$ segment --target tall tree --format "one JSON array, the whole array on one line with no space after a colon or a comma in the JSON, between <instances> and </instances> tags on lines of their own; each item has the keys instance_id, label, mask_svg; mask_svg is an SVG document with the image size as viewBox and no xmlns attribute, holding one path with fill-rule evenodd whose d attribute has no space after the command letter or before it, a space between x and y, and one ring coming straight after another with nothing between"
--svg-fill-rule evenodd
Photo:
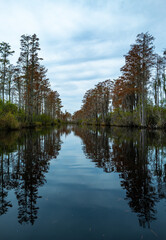
<instances>
[{"instance_id":1,"label":"tall tree","mask_svg":"<svg viewBox=\"0 0 166 240\"><path fill-rule=\"evenodd\" d=\"M162 79L163 63L163 58L157 54L156 53L155 64L155 75L153 81L154 97L156 107L157 105L158 107L161 99L162 101L162 91L161 86L162 88Z\"/></svg>"},{"instance_id":2,"label":"tall tree","mask_svg":"<svg viewBox=\"0 0 166 240\"><path fill-rule=\"evenodd\" d=\"M28 104L29 109L28 113L29 117L29 122L32 123L33 112L33 108L34 92L34 81L35 73L37 70L39 66L39 60L41 60L42 59L38 57L38 51L40 50L39 45L39 38L37 38L36 34L33 34L31 38L30 47L31 45L30 52L30 63L31 63L30 67L30 71L29 88L29 93L30 91L29 100L29 106Z\"/></svg>"},{"instance_id":3,"label":"tall tree","mask_svg":"<svg viewBox=\"0 0 166 240\"><path fill-rule=\"evenodd\" d=\"M155 58L153 40L154 42L154 37L148 33L142 33L137 35L136 44L137 44L139 48L140 64L141 67L140 72L141 90L141 124L142 126L146 126L146 111L145 111L147 100L147 89L148 85L151 75L151 70L154 65L154 60Z\"/></svg>"},{"instance_id":4,"label":"tall tree","mask_svg":"<svg viewBox=\"0 0 166 240\"><path fill-rule=\"evenodd\" d=\"M8 100L10 103L11 99L11 94L13 89L14 91L13 86L13 80L15 68L14 67L11 63L8 67L7 81L6 86L7 84L7 88L6 91L8 96Z\"/></svg>"},{"instance_id":5,"label":"tall tree","mask_svg":"<svg viewBox=\"0 0 166 240\"><path fill-rule=\"evenodd\" d=\"M25 110L27 117L28 115L29 97L29 81L30 75L29 71L30 65L30 44L31 36L29 35L22 35L21 38L20 43L21 45L20 50L21 50L19 59L17 64L21 67L22 76L24 81L25 96L24 94L25 102Z\"/></svg>"},{"instance_id":6,"label":"tall tree","mask_svg":"<svg viewBox=\"0 0 166 240\"><path fill-rule=\"evenodd\" d=\"M9 56L12 55L13 55L14 51L11 51L11 47L8 43L4 42L0 43L0 56L1 70L0 68L1 72L1 82L2 98L2 99L4 103L5 91L5 86L7 78L8 69L9 63L10 65Z\"/></svg>"},{"instance_id":7,"label":"tall tree","mask_svg":"<svg viewBox=\"0 0 166 240\"><path fill-rule=\"evenodd\" d=\"M21 73L21 69L19 65L17 65L14 70L14 88L17 93L17 102L16 102L18 105L19 111L22 107L23 109L23 79Z\"/></svg>"},{"instance_id":8,"label":"tall tree","mask_svg":"<svg viewBox=\"0 0 166 240\"><path fill-rule=\"evenodd\" d=\"M164 50L163 55L163 68L162 77L163 83L163 87L164 101L166 101L166 50Z\"/></svg>"},{"instance_id":9,"label":"tall tree","mask_svg":"<svg viewBox=\"0 0 166 240\"><path fill-rule=\"evenodd\" d=\"M39 45L39 38L37 38L36 34L31 35L33 36L27 35L22 35L21 38L21 50L20 57L18 63L21 64L24 78L25 86L25 108L28 120L28 121L31 125L33 120L34 104L34 88L35 74L37 71L39 67L39 60L41 60L42 59L38 57L38 51L40 50Z\"/></svg>"},{"instance_id":10,"label":"tall tree","mask_svg":"<svg viewBox=\"0 0 166 240\"><path fill-rule=\"evenodd\" d=\"M121 68L122 76L115 82L113 94L113 104L116 106L121 105L123 109L132 112L137 106L137 110L139 110L140 122L142 126L146 126L146 112L145 110L147 103L148 88L150 81L151 75L151 70L155 63L154 44L153 46L154 37L147 33L142 33L137 35L136 44L132 45L130 50L126 56L125 54L125 65Z\"/></svg>"}]
</instances>

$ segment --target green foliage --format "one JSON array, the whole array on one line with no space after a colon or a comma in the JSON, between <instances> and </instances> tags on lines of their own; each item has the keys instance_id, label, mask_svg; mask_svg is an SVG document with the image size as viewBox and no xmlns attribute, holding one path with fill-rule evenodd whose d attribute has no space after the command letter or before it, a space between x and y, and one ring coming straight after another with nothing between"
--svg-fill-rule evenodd
<instances>
[{"instance_id":1,"label":"green foliage","mask_svg":"<svg viewBox=\"0 0 166 240\"><path fill-rule=\"evenodd\" d=\"M111 113L111 125L120 126L138 126L140 125L139 114L138 115L138 110L136 110L132 112L128 111L124 111L120 109L116 108L118 109L113 110L115 111Z\"/></svg>"},{"instance_id":2,"label":"green foliage","mask_svg":"<svg viewBox=\"0 0 166 240\"><path fill-rule=\"evenodd\" d=\"M148 105L146 108L147 117L146 121L146 125L149 127L153 127L152 128L156 127L159 123L159 114L160 108L155 106L153 107L152 105Z\"/></svg>"},{"instance_id":3,"label":"green foliage","mask_svg":"<svg viewBox=\"0 0 166 240\"><path fill-rule=\"evenodd\" d=\"M19 121L18 123L17 117L18 109L16 105L9 102L5 103L3 103L0 99L0 128L3 129L18 129L20 126Z\"/></svg>"},{"instance_id":4,"label":"green foliage","mask_svg":"<svg viewBox=\"0 0 166 240\"><path fill-rule=\"evenodd\" d=\"M0 121L0 128L5 129L19 129L20 125L16 118L15 117L11 112L9 112L3 116L1 116Z\"/></svg>"},{"instance_id":5,"label":"green foliage","mask_svg":"<svg viewBox=\"0 0 166 240\"><path fill-rule=\"evenodd\" d=\"M140 127L141 125L139 113L139 109L140 108L136 109L132 112L123 111L120 109L114 109L114 112L111 113L111 125L120 126L135 126ZM153 128L166 128L166 108L164 107L160 107L154 106L151 104L147 104L146 109L146 127Z\"/></svg>"},{"instance_id":6,"label":"green foliage","mask_svg":"<svg viewBox=\"0 0 166 240\"><path fill-rule=\"evenodd\" d=\"M13 114L17 114L18 110L18 109L17 105L13 104L9 102L7 102L3 104L2 107L3 112L6 113L11 112Z\"/></svg>"},{"instance_id":7,"label":"green foliage","mask_svg":"<svg viewBox=\"0 0 166 240\"><path fill-rule=\"evenodd\" d=\"M41 114L41 115L35 117L35 119L37 122L41 122L43 126L44 125L51 125L53 123L53 119L49 116L45 114Z\"/></svg>"},{"instance_id":8,"label":"green foliage","mask_svg":"<svg viewBox=\"0 0 166 240\"><path fill-rule=\"evenodd\" d=\"M166 108L165 107L161 108L161 106L158 111L159 121L158 122L158 126L164 128L166 128Z\"/></svg>"},{"instance_id":9,"label":"green foliage","mask_svg":"<svg viewBox=\"0 0 166 240\"><path fill-rule=\"evenodd\" d=\"M26 115L24 110L20 109L20 111L19 109L17 113L16 117L17 115L17 120L22 123L24 123L26 119Z\"/></svg>"},{"instance_id":10,"label":"green foliage","mask_svg":"<svg viewBox=\"0 0 166 240\"><path fill-rule=\"evenodd\" d=\"M1 101L0 99L0 128L3 129L17 129L20 127L28 127L29 125L27 121L27 117L24 110L22 109L19 110L17 106L18 105L13 104L9 102L3 103L2 99ZM33 126L41 127L42 125L46 126L47 125L57 125L61 123L61 120L57 119L57 120L52 119L51 117L45 114L39 115L35 115L34 113L33 118Z\"/></svg>"}]
</instances>

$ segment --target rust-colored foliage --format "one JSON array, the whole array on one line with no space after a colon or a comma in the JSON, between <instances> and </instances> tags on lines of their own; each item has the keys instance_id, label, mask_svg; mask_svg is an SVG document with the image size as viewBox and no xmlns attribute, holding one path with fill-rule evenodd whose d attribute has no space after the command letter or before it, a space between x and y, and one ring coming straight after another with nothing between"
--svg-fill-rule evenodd
<instances>
[{"instance_id":1,"label":"rust-colored foliage","mask_svg":"<svg viewBox=\"0 0 166 240\"><path fill-rule=\"evenodd\" d=\"M99 117L101 116L102 120L104 121L108 113L109 109L109 105L111 97L111 90L113 86L113 80L112 82L109 78L107 81L101 82L96 85L94 89L91 89L86 92L83 98L83 104L81 110L78 111L74 113L73 118L74 120L78 120L83 119L87 120L91 119L95 119L97 123Z\"/></svg>"}]
</instances>

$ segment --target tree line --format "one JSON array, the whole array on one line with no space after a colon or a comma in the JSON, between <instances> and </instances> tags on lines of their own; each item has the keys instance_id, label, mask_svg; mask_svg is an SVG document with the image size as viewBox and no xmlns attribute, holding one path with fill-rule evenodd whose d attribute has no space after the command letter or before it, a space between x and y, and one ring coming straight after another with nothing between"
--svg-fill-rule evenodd
<instances>
[{"instance_id":1,"label":"tree line","mask_svg":"<svg viewBox=\"0 0 166 240\"><path fill-rule=\"evenodd\" d=\"M108 80L98 83L94 88L87 91L83 98L81 109L73 114L73 118L75 121L79 121L99 123L107 123L115 125L133 125L145 127L148 126L160 126L162 127L166 125L166 111L165 107L166 103L166 50L164 50L162 56L156 53L155 54L154 38L152 35L148 33L142 33L137 35L135 43L130 46L130 49L125 56L125 64L120 68L121 76L113 80L108 79Z\"/></svg>"},{"instance_id":2,"label":"tree line","mask_svg":"<svg viewBox=\"0 0 166 240\"><path fill-rule=\"evenodd\" d=\"M14 52L11 48L10 44L3 42L0 43L0 100L1 105L5 105L7 103L11 103L9 108L13 108L12 104L16 104L19 112L23 111L25 116L24 115L24 120L30 124L33 124L34 118L43 115L48 116L52 119L56 119L60 118L61 111L62 105L59 93L51 89L49 80L47 76L47 70L44 65L41 64L42 58L39 57L40 46L39 43L39 39L36 34L32 35L22 35L20 41L20 55L17 61L16 65L11 64L10 59Z\"/></svg>"}]
</instances>

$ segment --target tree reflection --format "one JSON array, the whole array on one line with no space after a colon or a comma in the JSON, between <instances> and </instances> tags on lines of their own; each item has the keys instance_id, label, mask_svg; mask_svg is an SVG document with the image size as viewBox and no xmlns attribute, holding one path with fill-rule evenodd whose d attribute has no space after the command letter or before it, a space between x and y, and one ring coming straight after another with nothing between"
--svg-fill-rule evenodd
<instances>
[{"instance_id":1,"label":"tree reflection","mask_svg":"<svg viewBox=\"0 0 166 240\"><path fill-rule=\"evenodd\" d=\"M18 132L16 137L14 133L10 135L10 141L8 141L1 139L0 150L0 158L1 162L0 169L0 213L1 215L7 212L9 207L13 207L12 206L11 202L7 200L8 190L14 189L18 203L18 219L19 223L27 222L33 224L37 218L38 209L37 204L37 199L41 197L38 193L38 188L43 185L46 181L45 177L45 173L48 172L50 161L52 158L56 158L61 148L61 143L60 137L63 132L55 130L54 131L50 130L51 131L38 132L32 131ZM13 146L11 143L13 140Z\"/></svg>"},{"instance_id":2,"label":"tree reflection","mask_svg":"<svg viewBox=\"0 0 166 240\"><path fill-rule=\"evenodd\" d=\"M166 198L166 138L164 133L160 132L148 132L144 130L133 130L117 128L111 128L107 129L103 128L83 128L73 127L74 134L82 138L84 154L95 163L96 167L101 168L107 173L117 172L119 175L121 186L126 192L126 199L132 211L137 214L141 227L150 227L150 223L156 219L156 203ZM9 190L13 189L15 193L18 203L18 220L20 224L25 223L29 223L33 224L37 218L39 208L37 204L40 197L38 190L46 181L45 174L49 171L50 160L57 157L61 147L61 135L65 133L67 135L71 133L71 128L64 127L57 130L29 131L25 131L8 133L1 133L0 148L0 215L5 214L12 207L12 203L8 198L8 194Z\"/></svg>"},{"instance_id":3,"label":"tree reflection","mask_svg":"<svg viewBox=\"0 0 166 240\"><path fill-rule=\"evenodd\" d=\"M73 129L76 135L80 137L83 141L83 149L86 156L94 161L97 167L102 168L103 168L105 172L110 172L112 171L111 160L110 162L111 155L109 142L108 133L104 128L101 128L100 131L96 128L92 129L76 128L78 127L74 128Z\"/></svg>"},{"instance_id":4,"label":"tree reflection","mask_svg":"<svg viewBox=\"0 0 166 240\"><path fill-rule=\"evenodd\" d=\"M164 158L166 155L166 146L165 148L166 139L162 132L148 132L145 130L127 130L119 128L107 129L86 129L74 128L75 134L81 138L83 142L83 150L88 158L95 162L96 166L104 169L104 171L108 173L115 172L119 173L122 188L126 189L126 199L133 212L137 213L140 225L143 227L150 227L151 222L156 219L156 203L163 198L166 198L166 160L164 163Z\"/></svg>"},{"instance_id":5,"label":"tree reflection","mask_svg":"<svg viewBox=\"0 0 166 240\"><path fill-rule=\"evenodd\" d=\"M3 155L0 156L1 157L0 174L0 215L1 215L5 214L8 210L9 207L13 207L12 206L11 202L6 200L8 193L6 189L7 188L7 184L5 180L7 180L8 183L8 175L5 171L4 173L4 162Z\"/></svg>"},{"instance_id":6,"label":"tree reflection","mask_svg":"<svg viewBox=\"0 0 166 240\"><path fill-rule=\"evenodd\" d=\"M18 137L18 133L16 132L14 132L11 138L11 133L8 133L1 131L0 151L0 215L1 215L5 214L12 205L10 201L7 200L8 192L11 188L10 180L11 176L10 169L11 159L11 155L17 145L16 145L15 141Z\"/></svg>"}]
</instances>

